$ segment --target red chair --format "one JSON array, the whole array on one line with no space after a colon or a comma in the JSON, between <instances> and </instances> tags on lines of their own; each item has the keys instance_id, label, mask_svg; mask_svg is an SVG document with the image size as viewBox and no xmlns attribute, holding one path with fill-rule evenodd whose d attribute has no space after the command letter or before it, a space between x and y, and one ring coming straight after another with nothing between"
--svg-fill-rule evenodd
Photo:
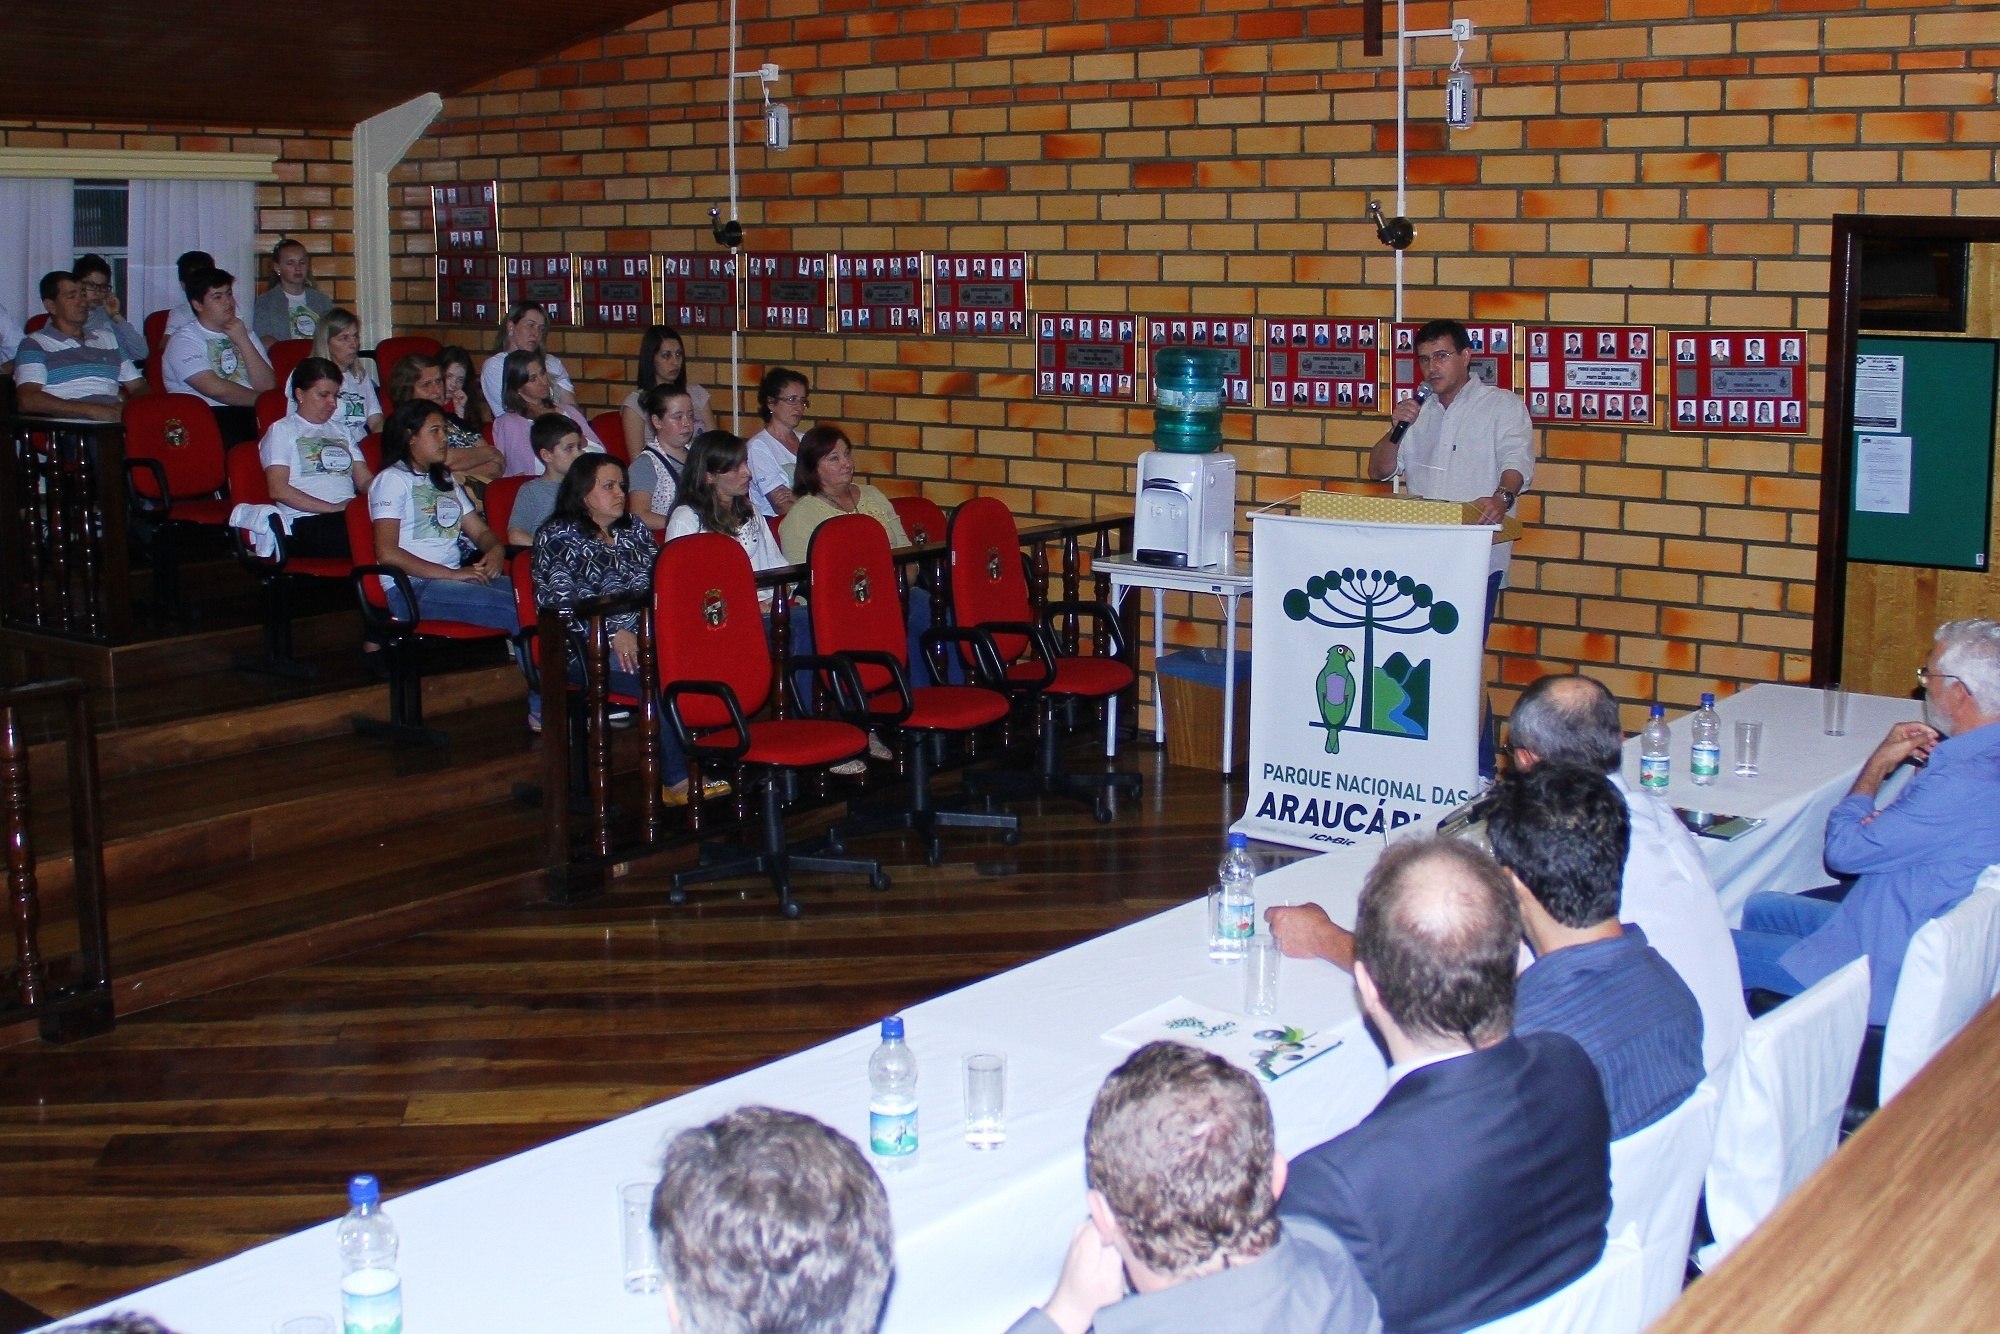
<instances>
[{"instance_id":1,"label":"red chair","mask_svg":"<svg viewBox=\"0 0 2000 1334\"><path fill-rule=\"evenodd\" d=\"M1020 555L1018 532L1011 513L996 498L980 497L961 504L951 518L948 534L953 620L959 628L980 632L981 648L973 664L1002 670L1004 688L1018 697L1036 701L1040 736L1036 771L1030 775L985 773L967 776L974 791L1009 787L1021 792L1063 795L1090 804L1099 823L1110 821L1109 792L1118 791L1137 797L1143 793L1143 776L1129 772L1066 773L1061 764L1057 706L1106 700L1133 685L1136 677L1115 612L1101 601L1049 602L1036 623ZM1072 614L1090 617L1096 635L1111 646L1113 656L1079 656L1060 653L1055 618Z\"/></svg>"},{"instance_id":2,"label":"red chair","mask_svg":"<svg viewBox=\"0 0 2000 1334\"><path fill-rule=\"evenodd\" d=\"M299 364L312 354L312 339L294 338L275 341L267 351L267 358L276 379L277 388L288 392L290 377Z\"/></svg>"},{"instance_id":3,"label":"red chair","mask_svg":"<svg viewBox=\"0 0 2000 1334\"><path fill-rule=\"evenodd\" d=\"M236 668L302 679L315 679L316 669L294 658L288 580L305 578L346 580L351 575L352 563L348 558L293 556L287 550L287 538L282 524L274 514L268 521L274 554L260 556L253 532L232 524L229 532L238 561L260 582L264 596L265 653L261 656L239 655L232 662ZM231 500L237 504L264 505L272 503L257 443L243 442L229 449L227 461ZM365 498L357 497L349 505L366 509Z\"/></svg>"},{"instance_id":4,"label":"red chair","mask_svg":"<svg viewBox=\"0 0 2000 1334\"><path fill-rule=\"evenodd\" d=\"M405 357L412 354L422 354L435 358L443 348L437 340L427 336L396 336L379 341L374 351L382 410L386 413L393 411L394 406L389 399L387 389L396 366Z\"/></svg>"},{"instance_id":5,"label":"red chair","mask_svg":"<svg viewBox=\"0 0 2000 1334\"><path fill-rule=\"evenodd\" d=\"M381 471L382 448L380 432L374 432L366 435L361 439L356 447L372 474Z\"/></svg>"},{"instance_id":6,"label":"red chair","mask_svg":"<svg viewBox=\"0 0 2000 1334\"><path fill-rule=\"evenodd\" d=\"M288 390L284 388L275 388L260 393L255 405L257 426L260 438L276 423L287 415L291 406Z\"/></svg>"},{"instance_id":7,"label":"red chair","mask_svg":"<svg viewBox=\"0 0 2000 1334\"><path fill-rule=\"evenodd\" d=\"M219 530L226 528L231 504L227 497L227 463L221 434L209 405L195 394L147 394L126 401L122 410L127 488L136 531L154 563L155 598L161 608L177 615L181 608L178 584L178 529Z\"/></svg>"},{"instance_id":8,"label":"red chair","mask_svg":"<svg viewBox=\"0 0 2000 1334\"><path fill-rule=\"evenodd\" d=\"M507 528L516 499L521 488L533 478L523 476L500 478L486 486L483 499L487 526L506 541Z\"/></svg>"},{"instance_id":9,"label":"red chair","mask_svg":"<svg viewBox=\"0 0 2000 1334\"><path fill-rule=\"evenodd\" d=\"M886 529L869 515L855 514L828 519L813 532L809 550L810 604L815 647L822 653L853 663L853 679L865 694L865 702L847 701L852 712L865 714L875 729L900 729L911 785L910 805L887 818L863 815L856 826L843 823L836 837L842 840L866 829L905 827L917 831L927 843L927 863L935 867L942 859L941 827L974 827L1004 829L1007 844L1019 842L1020 818L1010 813L939 808L929 793L934 742L947 737L963 737L1007 718L1011 703L1002 692L977 686L936 685L911 687L908 672L908 635ZM967 632L932 629L924 635L924 651L932 660L933 677L943 676L945 644L976 642L977 636Z\"/></svg>"},{"instance_id":10,"label":"red chair","mask_svg":"<svg viewBox=\"0 0 2000 1334\"><path fill-rule=\"evenodd\" d=\"M422 639L465 641L508 637L507 631L462 622L422 618L412 586L402 571L376 563L373 526L364 496L346 510L352 568L350 572L368 637L381 645L387 660L390 704L388 720L355 716L351 721L356 733L412 743L442 746L449 740L443 732L427 727L423 721L421 665L416 652ZM392 611L382 585L383 578L397 585L412 616L398 616Z\"/></svg>"},{"instance_id":11,"label":"red chair","mask_svg":"<svg viewBox=\"0 0 2000 1334\"><path fill-rule=\"evenodd\" d=\"M589 419L590 428L603 445L606 451L629 465L632 461L625 437L621 410L615 409L600 413Z\"/></svg>"},{"instance_id":12,"label":"red chair","mask_svg":"<svg viewBox=\"0 0 2000 1334\"><path fill-rule=\"evenodd\" d=\"M752 722L778 688L796 692L796 669L851 673L851 666L823 655L789 657L780 673L772 664L748 553L730 536L702 532L666 544L655 571L654 600L660 676L671 726L689 758L706 764L742 765L760 793L761 843L753 848L703 848L701 866L674 874L669 902L682 904L688 884L756 875L770 877L785 918L796 918L801 910L791 894L790 875L797 870L865 874L875 889L886 888L890 880L877 861L826 855L833 842L824 837L788 846L783 827L783 796L800 769L822 769L863 754L867 735L853 723L804 717ZM697 767L690 776L691 790L702 778ZM858 682L848 688L848 699L861 694Z\"/></svg>"},{"instance_id":13,"label":"red chair","mask_svg":"<svg viewBox=\"0 0 2000 1334\"><path fill-rule=\"evenodd\" d=\"M45 312L29 316L23 328L24 333L33 333L48 325L51 317Z\"/></svg>"},{"instance_id":14,"label":"red chair","mask_svg":"<svg viewBox=\"0 0 2000 1334\"><path fill-rule=\"evenodd\" d=\"M149 313L144 319L142 325L142 332L149 351L149 356L154 355L162 348L166 340L166 326L172 312L169 308Z\"/></svg>"},{"instance_id":15,"label":"red chair","mask_svg":"<svg viewBox=\"0 0 2000 1334\"><path fill-rule=\"evenodd\" d=\"M921 496L892 498L891 504L912 543L919 546L944 542L948 531L948 519L944 510L934 502Z\"/></svg>"}]
</instances>

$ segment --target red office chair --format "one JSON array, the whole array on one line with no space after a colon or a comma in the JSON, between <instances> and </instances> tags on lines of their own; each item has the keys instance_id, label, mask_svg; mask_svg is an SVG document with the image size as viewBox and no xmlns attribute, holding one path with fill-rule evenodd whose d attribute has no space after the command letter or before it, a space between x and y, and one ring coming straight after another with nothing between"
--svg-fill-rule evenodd
<instances>
[{"instance_id":1,"label":"red office chair","mask_svg":"<svg viewBox=\"0 0 2000 1334\"><path fill-rule=\"evenodd\" d=\"M166 339L165 329L170 313L169 309L150 312L143 320L142 331L147 347L143 372L152 393L162 395L165 391L163 368L163 352Z\"/></svg>"},{"instance_id":2,"label":"red office chair","mask_svg":"<svg viewBox=\"0 0 2000 1334\"><path fill-rule=\"evenodd\" d=\"M1004 687L1019 698L1036 700L1040 733L1037 765L1034 774L969 773L968 786L976 791L1007 787L1021 792L1063 795L1090 804L1099 823L1110 821L1109 790L1139 796L1143 791L1143 776L1132 772L1068 773L1061 767L1057 706L1106 700L1131 686L1137 675L1125 659L1128 647L1114 611L1097 601L1053 602L1044 607L1041 623L1035 623L1013 516L999 500L981 496L958 506L948 530L953 619L958 628L979 631L983 639L980 659L989 671L996 663L1004 673ZM1094 633L1112 648L1112 657L1060 654L1054 619L1069 613L1090 617Z\"/></svg>"},{"instance_id":3,"label":"red office chair","mask_svg":"<svg viewBox=\"0 0 2000 1334\"><path fill-rule=\"evenodd\" d=\"M948 529L948 518L944 510L934 502L921 496L892 498L891 504L912 543L919 546L945 542Z\"/></svg>"},{"instance_id":4,"label":"red office chair","mask_svg":"<svg viewBox=\"0 0 2000 1334\"><path fill-rule=\"evenodd\" d=\"M396 366L403 358L412 354L422 354L435 358L441 350L441 345L435 338L420 336L397 336L383 339L375 346L374 353L382 410L386 413L394 411L394 406L387 392Z\"/></svg>"},{"instance_id":5,"label":"red office chair","mask_svg":"<svg viewBox=\"0 0 2000 1334\"><path fill-rule=\"evenodd\" d=\"M23 327L23 333L35 333L49 324L51 318L45 311L31 316L27 319Z\"/></svg>"},{"instance_id":6,"label":"red office chair","mask_svg":"<svg viewBox=\"0 0 2000 1334\"><path fill-rule=\"evenodd\" d=\"M706 532L676 540L663 548L653 583L660 674L669 721L690 760L743 766L760 793L761 842L756 848L704 849L701 866L674 874L669 902L684 903L686 885L751 875L769 876L785 917L796 918L801 910L791 894L790 875L797 870L866 874L875 889L886 888L890 880L877 861L826 855L827 837L788 846L783 825L783 803L800 769L824 768L863 754L867 735L853 723L804 717L752 722L776 689L796 690L796 668L849 673L852 667L823 655L790 657L778 673L772 663L748 554L732 537ZM702 780L700 768L691 773L691 789ZM859 697L859 683L852 683L847 697Z\"/></svg>"},{"instance_id":7,"label":"red office chair","mask_svg":"<svg viewBox=\"0 0 2000 1334\"><path fill-rule=\"evenodd\" d=\"M857 680L867 699L847 702L851 713L865 712L873 727L900 729L911 782L911 804L888 818L864 817L859 823L868 829L900 827L915 829L927 843L927 863L935 867L942 859L941 827L976 827L1004 829L1007 844L1019 842L1020 818L1010 813L939 808L930 794L933 743L948 736L965 736L1004 719L1011 707L1005 694L978 686L933 685L913 688L909 683L907 630L887 534L881 524L868 515L854 514L829 519L814 531L809 548L810 602L815 647L821 652L853 663L855 675L834 680ZM933 661L933 675L942 678L946 643L975 643L979 637L969 632L932 629L924 635L924 651ZM843 825L836 836L842 840L864 830L860 826Z\"/></svg>"},{"instance_id":8,"label":"red office chair","mask_svg":"<svg viewBox=\"0 0 2000 1334\"><path fill-rule=\"evenodd\" d=\"M256 420L260 439L274 424L289 414L291 402L287 388L275 388L260 393L255 405Z\"/></svg>"},{"instance_id":9,"label":"red office chair","mask_svg":"<svg viewBox=\"0 0 2000 1334\"><path fill-rule=\"evenodd\" d=\"M135 529L154 563L155 598L162 610L180 611L177 537L186 528L216 530L226 528L231 505L227 497L227 464L221 434L208 404L196 395L176 393L143 395L126 401L123 407L126 480Z\"/></svg>"},{"instance_id":10,"label":"red office chair","mask_svg":"<svg viewBox=\"0 0 2000 1334\"><path fill-rule=\"evenodd\" d=\"M368 637L382 645L381 652L387 656L390 702L388 720L355 716L351 721L356 733L404 742L442 746L448 741L445 733L427 727L423 722L421 664L416 653L420 639L463 640L506 638L507 631L450 620L422 618L412 586L402 571L376 563L373 526L365 496L346 510L352 567L350 571ZM415 615L401 618L392 611L380 580L389 579L400 588L405 606Z\"/></svg>"},{"instance_id":11,"label":"red office chair","mask_svg":"<svg viewBox=\"0 0 2000 1334\"><path fill-rule=\"evenodd\" d=\"M629 465L632 461L625 438L622 412L616 409L600 413L589 419L589 425L607 452Z\"/></svg>"},{"instance_id":12,"label":"red office chair","mask_svg":"<svg viewBox=\"0 0 2000 1334\"><path fill-rule=\"evenodd\" d=\"M378 431L366 435L358 442L357 449L372 474L380 471L382 464L382 454L381 435Z\"/></svg>"},{"instance_id":13,"label":"red office chair","mask_svg":"<svg viewBox=\"0 0 2000 1334\"><path fill-rule=\"evenodd\" d=\"M499 478L486 487L483 498L486 524L505 542L512 511L519 492L526 483L535 479L525 476Z\"/></svg>"},{"instance_id":14,"label":"red office chair","mask_svg":"<svg viewBox=\"0 0 2000 1334\"><path fill-rule=\"evenodd\" d=\"M295 556L288 553L284 527L275 514L267 518L274 551L269 555L258 554L253 533L233 524L229 532L238 560L261 585L264 597L264 655L237 655L232 664L239 669L303 679L315 679L316 669L294 658L288 580L305 578L346 580L351 574L352 562L348 558ZM231 447L227 460L231 498L236 504L267 505L271 500L258 446L250 441ZM366 508L365 498L359 497L349 504Z\"/></svg>"},{"instance_id":15,"label":"red office chair","mask_svg":"<svg viewBox=\"0 0 2000 1334\"><path fill-rule=\"evenodd\" d=\"M268 348L267 357L279 388L288 393L290 377L299 364L312 354L312 340L303 338L277 340Z\"/></svg>"}]
</instances>

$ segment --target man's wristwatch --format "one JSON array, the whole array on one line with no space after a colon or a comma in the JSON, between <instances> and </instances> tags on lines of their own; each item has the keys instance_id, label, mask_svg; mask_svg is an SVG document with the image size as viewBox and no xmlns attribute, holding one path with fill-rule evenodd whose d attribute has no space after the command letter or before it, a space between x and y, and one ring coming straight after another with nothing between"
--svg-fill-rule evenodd
<instances>
[{"instance_id":1,"label":"man's wristwatch","mask_svg":"<svg viewBox=\"0 0 2000 1334\"><path fill-rule=\"evenodd\" d=\"M1504 506L1511 509L1517 500L1519 493L1504 487L1496 488L1496 494L1503 499Z\"/></svg>"}]
</instances>

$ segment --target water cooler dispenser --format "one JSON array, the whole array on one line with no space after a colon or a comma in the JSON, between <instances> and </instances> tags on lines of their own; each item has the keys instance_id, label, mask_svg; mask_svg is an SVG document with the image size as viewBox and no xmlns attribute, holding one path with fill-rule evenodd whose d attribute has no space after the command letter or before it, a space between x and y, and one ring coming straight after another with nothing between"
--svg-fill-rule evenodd
<instances>
[{"instance_id":1,"label":"water cooler dispenser","mask_svg":"<svg viewBox=\"0 0 2000 1334\"><path fill-rule=\"evenodd\" d=\"M1224 353L1217 349L1174 346L1158 349L1153 358L1156 450L1139 456L1134 532L1134 558L1141 563L1177 567L1212 567L1226 562L1232 554L1235 513L1235 460L1220 450L1223 399Z\"/></svg>"}]
</instances>

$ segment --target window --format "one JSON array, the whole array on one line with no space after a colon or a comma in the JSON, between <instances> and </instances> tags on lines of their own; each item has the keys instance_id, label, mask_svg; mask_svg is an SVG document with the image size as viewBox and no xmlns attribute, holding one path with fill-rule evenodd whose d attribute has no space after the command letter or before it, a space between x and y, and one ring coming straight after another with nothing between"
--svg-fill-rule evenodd
<instances>
[{"instance_id":1,"label":"window","mask_svg":"<svg viewBox=\"0 0 2000 1334\"><path fill-rule=\"evenodd\" d=\"M104 257L112 267L112 284L121 306L127 304L127 281L129 254L129 183L122 180L76 180L73 188L75 256L93 252Z\"/></svg>"}]
</instances>

